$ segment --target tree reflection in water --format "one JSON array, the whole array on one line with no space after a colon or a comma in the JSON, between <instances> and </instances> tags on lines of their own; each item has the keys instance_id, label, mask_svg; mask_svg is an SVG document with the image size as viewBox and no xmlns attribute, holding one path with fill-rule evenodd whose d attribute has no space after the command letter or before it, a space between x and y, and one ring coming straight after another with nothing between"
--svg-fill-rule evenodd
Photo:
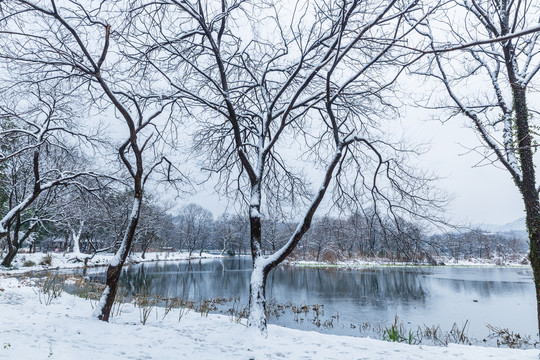
<instances>
[{"instance_id":1,"label":"tree reflection in water","mask_svg":"<svg viewBox=\"0 0 540 360\"><path fill-rule=\"evenodd\" d=\"M419 325L440 325L443 330L449 330L455 321L458 325L470 320L469 335L480 337L487 335L485 324L507 327L521 333L534 335L536 331L533 317L527 315L535 312L534 303L527 300L535 298L531 271L527 268L468 268L446 267L392 267L386 266L348 270L280 266L269 275L267 290L268 298L278 304L324 304L324 316L329 317L339 315L339 323L335 323L333 328L319 328L308 321L301 321L291 313L275 318L270 318L270 322L290 327L349 335L359 335L357 328L349 325L367 323L385 326L392 323L396 314L413 328ZM170 298L177 297L192 301L220 298L239 298L243 303L247 303L251 265L251 258L242 257L184 262L159 262L134 265L124 270L120 285L131 294L144 292ZM98 273L89 276L102 280L105 275ZM221 311L230 308L230 304L223 304Z\"/></svg>"}]
</instances>

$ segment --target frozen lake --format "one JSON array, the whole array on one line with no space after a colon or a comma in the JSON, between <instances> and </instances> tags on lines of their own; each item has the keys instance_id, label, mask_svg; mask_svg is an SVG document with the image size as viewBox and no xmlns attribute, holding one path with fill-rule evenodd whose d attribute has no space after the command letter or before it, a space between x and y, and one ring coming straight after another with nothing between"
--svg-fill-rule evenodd
<instances>
[{"instance_id":1,"label":"frozen lake","mask_svg":"<svg viewBox=\"0 0 540 360\"><path fill-rule=\"evenodd\" d=\"M408 328L415 329L420 325L440 325L441 330L449 331L455 322L461 328L468 319L468 336L481 339L489 333L486 324L509 329L522 335L537 335L535 299L531 268L477 267L396 267L385 266L352 270L311 268L280 266L269 275L267 286L267 298L277 304L324 304L324 315L320 315L321 322L332 321L332 326L319 326L310 319L314 317L313 313L294 315L289 311L278 318L272 316L268 322L290 327L328 333L367 336L369 332L361 332L362 324L388 326L392 324L396 315ZM239 298L242 303L247 302L251 264L250 258L239 257L200 261L144 263L125 268L120 285L131 293L146 291L164 297L177 297L195 301L218 298ZM88 275L93 279L104 281L104 269ZM232 304L223 304L222 309L230 308Z\"/></svg>"}]
</instances>

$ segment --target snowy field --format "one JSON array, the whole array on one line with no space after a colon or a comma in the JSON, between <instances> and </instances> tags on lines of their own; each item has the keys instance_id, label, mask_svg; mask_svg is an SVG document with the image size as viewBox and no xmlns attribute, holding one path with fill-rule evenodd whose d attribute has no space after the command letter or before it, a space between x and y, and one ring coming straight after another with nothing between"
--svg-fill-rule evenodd
<instances>
[{"instance_id":1,"label":"snowy field","mask_svg":"<svg viewBox=\"0 0 540 360\"><path fill-rule=\"evenodd\" d=\"M65 293L52 299L49 305L45 294L41 293L31 280L24 280L3 275L0 279L0 305L2 312L0 319L0 359L221 359L370 359L397 359L434 360L455 359L530 360L539 358L540 351L535 349L521 350L454 345L442 347L408 345L363 338L330 335L296 330L270 325L266 339L228 316L211 314L207 316L191 311L180 317L179 309L173 309L167 315L164 308L153 308L146 325L142 325L140 309L130 304L123 305L121 314L107 324L91 317L93 302Z\"/></svg>"},{"instance_id":2,"label":"snowy field","mask_svg":"<svg viewBox=\"0 0 540 360\"><path fill-rule=\"evenodd\" d=\"M87 267L107 266L114 255L113 253L100 253L91 258L91 255L78 253L80 254L59 252L61 253L50 252L52 253L22 253L17 255L12 264L12 268L7 268L0 266L0 273L22 273L26 272L62 269L71 269L84 267L84 259L88 258ZM222 257L219 255L204 253L200 257L197 251L190 256L185 252L146 252L144 260L139 253L134 253L129 256L125 265L142 262L170 260L169 261L187 260L192 259ZM47 263L47 256L50 256L50 264Z\"/></svg>"}]
</instances>

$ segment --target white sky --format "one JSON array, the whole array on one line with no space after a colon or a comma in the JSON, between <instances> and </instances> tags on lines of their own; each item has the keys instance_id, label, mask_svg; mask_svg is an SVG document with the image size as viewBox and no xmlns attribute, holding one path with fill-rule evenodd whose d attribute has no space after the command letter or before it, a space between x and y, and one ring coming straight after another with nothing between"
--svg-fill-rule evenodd
<instances>
[{"instance_id":1,"label":"white sky","mask_svg":"<svg viewBox=\"0 0 540 360\"><path fill-rule=\"evenodd\" d=\"M498 167L498 164L477 166L478 162L482 160L482 156L468 150L480 144L475 132L468 127L467 119L463 116L457 117L443 123L433 118L437 114L445 120L444 113L432 111L423 110L409 109L406 118L401 122L407 133L418 133L418 139L431 144L431 148L422 158L422 163L425 169L432 170L441 177L440 187L454 196L449 209L449 216L453 221L462 222L469 222L473 224L505 224L524 216L524 207L520 194L507 171Z\"/></svg>"},{"instance_id":2,"label":"white sky","mask_svg":"<svg viewBox=\"0 0 540 360\"><path fill-rule=\"evenodd\" d=\"M429 111L422 109L407 108L405 117L401 121L401 126L408 138L415 141L431 144L430 150L422 156L420 164L425 170L432 171L440 176L439 187L455 197L448 208L448 216L452 221L462 224L505 224L524 216L523 203L520 195L507 171L491 165L479 167L474 167L481 159L480 155L466 150L480 144L473 130L465 127L467 120L463 117L453 119L443 124L433 118ZM210 185L205 189L200 188L197 194L188 196L177 200L179 205L194 202L212 211L215 216L219 216L228 206L230 211L234 211L231 203L215 194ZM315 179L314 185L318 185L319 179Z\"/></svg>"}]
</instances>

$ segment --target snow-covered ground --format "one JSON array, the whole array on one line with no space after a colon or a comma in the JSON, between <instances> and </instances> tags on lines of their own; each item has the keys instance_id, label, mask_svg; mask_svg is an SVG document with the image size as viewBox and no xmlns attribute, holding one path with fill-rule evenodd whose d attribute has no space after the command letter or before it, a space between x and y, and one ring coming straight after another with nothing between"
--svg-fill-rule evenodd
<instances>
[{"instance_id":1,"label":"snow-covered ground","mask_svg":"<svg viewBox=\"0 0 540 360\"><path fill-rule=\"evenodd\" d=\"M84 267L84 259L88 257L87 267L103 266L107 266L114 255L113 253L100 253L90 259L90 255L85 254L61 253L50 252L52 253L22 253L17 255L14 260L11 268L7 268L0 266L0 273L21 273L35 271L79 268ZM129 256L127 260L127 264L137 263L147 261L161 261L165 260L172 261L205 258L209 258L222 257L219 255L204 253L200 257L198 252L194 252L191 257L185 252L146 252L144 260L139 253L134 253ZM50 264L47 263L47 257L50 257Z\"/></svg>"},{"instance_id":2,"label":"snow-covered ground","mask_svg":"<svg viewBox=\"0 0 540 360\"><path fill-rule=\"evenodd\" d=\"M105 323L91 317L92 306L90 301L65 293L45 305L45 295L34 286L32 280L19 279L2 275L0 281L0 359L194 359L367 359L371 360L386 359L444 360L448 359L535 360L539 358L540 351L535 349L522 350L453 345L441 347L409 345L362 338L330 335L294 330L269 324L268 337L264 338L227 316L210 314L205 316L195 312L188 312L179 319L179 309L174 309L165 315L165 308L153 308L146 325L142 325L140 309L130 304L124 305L120 315L112 319L111 323Z\"/></svg>"},{"instance_id":3,"label":"snow-covered ground","mask_svg":"<svg viewBox=\"0 0 540 360\"><path fill-rule=\"evenodd\" d=\"M345 261L340 261L331 263L320 261L290 260L285 263L296 266L305 267L338 268L350 269L368 267L393 266L432 266L428 264L415 264L404 262L400 262L382 258L377 258L373 259L356 259ZM530 267L530 264L527 258L524 256L514 260L498 258L486 259L478 258L462 259L456 260L452 258L442 257L437 257L435 260L439 263L445 266L497 266Z\"/></svg>"}]
</instances>

